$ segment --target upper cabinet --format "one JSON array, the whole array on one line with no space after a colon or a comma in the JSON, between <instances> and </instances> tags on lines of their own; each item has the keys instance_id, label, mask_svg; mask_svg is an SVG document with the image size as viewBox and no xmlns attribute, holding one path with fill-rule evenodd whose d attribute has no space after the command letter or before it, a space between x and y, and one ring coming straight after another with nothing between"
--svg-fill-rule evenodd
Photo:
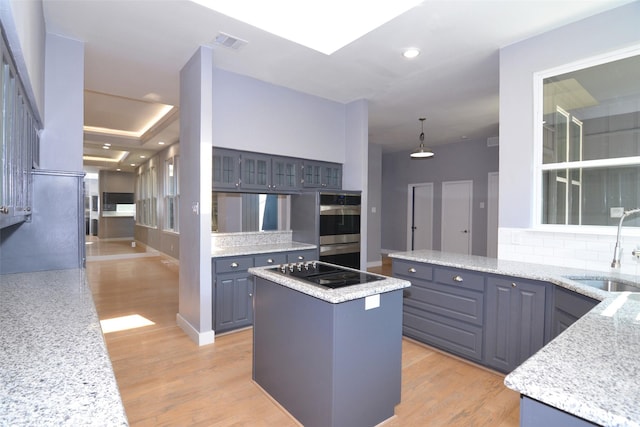
<instances>
[{"instance_id":1,"label":"upper cabinet","mask_svg":"<svg viewBox=\"0 0 640 427\"><path fill-rule=\"evenodd\" d=\"M319 188L326 189L342 189L342 165L336 163L316 161L257 153L238 151L227 149L213 148L213 191L231 191L272 193L295 193L303 189Z\"/></svg>"},{"instance_id":2,"label":"upper cabinet","mask_svg":"<svg viewBox=\"0 0 640 427\"><path fill-rule=\"evenodd\" d=\"M306 160L303 163L303 187L308 188L337 189L342 189L342 165L335 163Z\"/></svg>"},{"instance_id":3,"label":"upper cabinet","mask_svg":"<svg viewBox=\"0 0 640 427\"><path fill-rule=\"evenodd\" d=\"M32 203L32 169L37 163L37 157L39 141L39 125L34 115L9 54L6 44L2 41L2 61L0 65L0 86L2 114L0 118L0 228L25 221L31 215Z\"/></svg>"}]
</instances>

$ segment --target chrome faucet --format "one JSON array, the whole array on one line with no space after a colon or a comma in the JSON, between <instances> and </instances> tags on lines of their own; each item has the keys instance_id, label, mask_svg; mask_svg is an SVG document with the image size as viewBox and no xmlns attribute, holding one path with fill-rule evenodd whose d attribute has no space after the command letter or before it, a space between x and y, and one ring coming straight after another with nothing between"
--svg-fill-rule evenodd
<instances>
[{"instance_id":1,"label":"chrome faucet","mask_svg":"<svg viewBox=\"0 0 640 427\"><path fill-rule=\"evenodd\" d=\"M612 268L620 268L621 264L620 262L621 254L620 240L621 238L621 231L623 222L626 217L633 214L640 213L640 207L635 209L629 210L624 212L620 219L617 231L617 237L616 244L614 250L614 256L611 265Z\"/></svg>"}]
</instances>

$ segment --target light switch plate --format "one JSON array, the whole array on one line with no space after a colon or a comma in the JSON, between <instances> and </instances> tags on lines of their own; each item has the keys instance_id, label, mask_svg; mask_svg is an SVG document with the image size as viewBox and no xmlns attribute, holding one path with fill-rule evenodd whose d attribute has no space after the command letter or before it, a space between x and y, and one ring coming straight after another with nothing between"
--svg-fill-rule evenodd
<instances>
[{"instance_id":1,"label":"light switch plate","mask_svg":"<svg viewBox=\"0 0 640 427\"><path fill-rule=\"evenodd\" d=\"M620 218L623 216L624 212L624 207L611 207L610 210L610 217L613 218Z\"/></svg>"}]
</instances>

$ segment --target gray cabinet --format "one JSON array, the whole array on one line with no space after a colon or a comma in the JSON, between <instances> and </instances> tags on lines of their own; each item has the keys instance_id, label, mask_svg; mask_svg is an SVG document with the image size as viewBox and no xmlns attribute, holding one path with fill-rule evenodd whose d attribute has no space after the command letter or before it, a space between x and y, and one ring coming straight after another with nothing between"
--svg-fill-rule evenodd
<instances>
[{"instance_id":1,"label":"gray cabinet","mask_svg":"<svg viewBox=\"0 0 640 427\"><path fill-rule=\"evenodd\" d=\"M395 260L393 264L393 275L411 281L412 286L404 290L403 309L403 332L406 336L481 363L483 352L484 304L484 275L465 270L448 268Z\"/></svg>"},{"instance_id":2,"label":"gray cabinet","mask_svg":"<svg viewBox=\"0 0 640 427\"><path fill-rule=\"evenodd\" d=\"M554 294L553 322L552 333L552 338L556 337L585 314L597 305L599 301L593 299L569 290L556 286Z\"/></svg>"},{"instance_id":3,"label":"gray cabinet","mask_svg":"<svg viewBox=\"0 0 640 427\"><path fill-rule=\"evenodd\" d=\"M253 320L252 298L253 294L253 277L246 271L255 264L252 256L244 257L237 257L223 258L213 261L214 289L215 302L214 307L214 325L217 333L252 325Z\"/></svg>"},{"instance_id":4,"label":"gray cabinet","mask_svg":"<svg viewBox=\"0 0 640 427\"><path fill-rule=\"evenodd\" d=\"M213 295L213 310L214 330L218 333L225 332L253 325L253 311L254 277L247 272L250 267L275 266L287 263L304 262L317 259L317 249L310 249L231 257L216 258L212 260L212 284L214 288Z\"/></svg>"},{"instance_id":5,"label":"gray cabinet","mask_svg":"<svg viewBox=\"0 0 640 427\"><path fill-rule=\"evenodd\" d=\"M214 191L227 190L235 190L239 188L240 184L240 153L232 150L213 148L212 183Z\"/></svg>"},{"instance_id":6,"label":"gray cabinet","mask_svg":"<svg viewBox=\"0 0 640 427\"><path fill-rule=\"evenodd\" d=\"M334 163L328 162L311 161L305 160L303 163L303 186L306 188L341 189L342 187L342 165Z\"/></svg>"},{"instance_id":7,"label":"gray cabinet","mask_svg":"<svg viewBox=\"0 0 640 427\"><path fill-rule=\"evenodd\" d=\"M599 425L578 417L525 396L521 396L520 405L520 427L527 427L552 426L573 427L591 427Z\"/></svg>"},{"instance_id":8,"label":"gray cabinet","mask_svg":"<svg viewBox=\"0 0 640 427\"><path fill-rule=\"evenodd\" d=\"M240 185L241 190L247 190L265 192L274 192L285 193L295 191L300 188L300 161L294 158L282 157L275 157L262 154L242 152L241 157L241 165L242 179Z\"/></svg>"},{"instance_id":9,"label":"gray cabinet","mask_svg":"<svg viewBox=\"0 0 640 427\"><path fill-rule=\"evenodd\" d=\"M508 277L501 277L489 276L487 280L487 287L485 345L485 363L489 366L503 372L510 372L539 349L545 344L546 296L548 285L543 282L530 281Z\"/></svg>"}]
</instances>

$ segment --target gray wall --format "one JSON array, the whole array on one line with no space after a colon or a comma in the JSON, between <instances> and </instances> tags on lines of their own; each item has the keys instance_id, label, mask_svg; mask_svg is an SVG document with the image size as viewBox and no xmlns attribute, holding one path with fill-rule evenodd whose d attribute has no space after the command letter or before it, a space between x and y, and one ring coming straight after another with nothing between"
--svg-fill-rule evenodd
<instances>
[{"instance_id":1,"label":"gray wall","mask_svg":"<svg viewBox=\"0 0 640 427\"><path fill-rule=\"evenodd\" d=\"M381 146L373 144L369 144L368 155L369 159L368 164L368 197L367 206L362 207L368 211L367 238L367 265L372 266L376 266L381 264L381 223L382 169L382 151Z\"/></svg>"},{"instance_id":2,"label":"gray wall","mask_svg":"<svg viewBox=\"0 0 640 427\"><path fill-rule=\"evenodd\" d=\"M638 45L640 41L640 2L633 3L594 16L506 47L500 50L500 150L499 227L528 228L534 226L535 179L534 169L535 155L533 96L535 92L533 74L583 60L587 58Z\"/></svg>"},{"instance_id":3,"label":"gray wall","mask_svg":"<svg viewBox=\"0 0 640 427\"><path fill-rule=\"evenodd\" d=\"M133 238L135 218L129 217L102 217L102 210L103 192L134 193L134 177L133 173L127 172L117 172L101 170L99 173L99 199L100 213L98 229L98 238Z\"/></svg>"},{"instance_id":4,"label":"gray wall","mask_svg":"<svg viewBox=\"0 0 640 427\"><path fill-rule=\"evenodd\" d=\"M409 157L410 151L382 154L382 250L387 251L405 251L407 230L407 192L409 184L434 182L433 249L438 251L441 246L441 207L442 181L473 180L472 245L472 255L486 255L487 239L487 183L488 173L498 171L498 147L487 147L486 140L453 143L434 147L435 158L416 160ZM479 208L481 201L486 208Z\"/></svg>"}]
</instances>

